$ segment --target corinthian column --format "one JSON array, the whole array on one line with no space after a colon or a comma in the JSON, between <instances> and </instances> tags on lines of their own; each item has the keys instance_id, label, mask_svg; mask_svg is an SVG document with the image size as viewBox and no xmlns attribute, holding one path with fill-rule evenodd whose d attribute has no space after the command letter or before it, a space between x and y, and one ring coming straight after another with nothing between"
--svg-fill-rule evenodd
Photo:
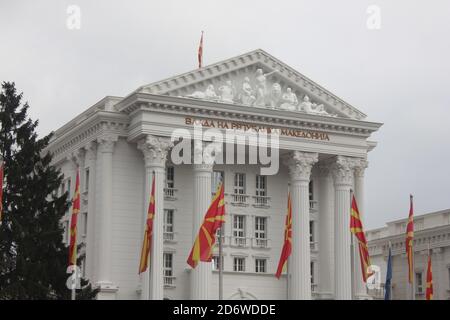
<instances>
[{"instance_id":1,"label":"corinthian column","mask_svg":"<svg viewBox=\"0 0 450 320\"><path fill-rule=\"evenodd\" d=\"M97 296L98 300L107 299L113 299L118 288L112 283L111 272L112 258L111 260L112 226L112 204L113 182L113 156L114 148L119 136L112 134L107 134L97 139L98 147L98 151L101 163L100 178L101 179L99 211L99 224L98 229L99 235L98 258L98 267L97 284L100 290Z\"/></svg>"},{"instance_id":2,"label":"corinthian column","mask_svg":"<svg viewBox=\"0 0 450 320\"><path fill-rule=\"evenodd\" d=\"M97 276L97 272L95 270L96 264L94 261L95 253L94 249L95 235L95 186L96 158L97 146L95 142L91 142L85 147L86 153L85 160L86 158L86 164L89 169L88 194L88 212L86 248L86 272L87 276L91 282L95 280Z\"/></svg>"},{"instance_id":3,"label":"corinthian column","mask_svg":"<svg viewBox=\"0 0 450 320\"><path fill-rule=\"evenodd\" d=\"M352 299L352 275L351 252L351 238L349 226L350 220L350 191L353 180L353 176L354 158L337 156L336 162L332 166L332 174L334 179L335 191L335 237L334 241L335 265L335 298L339 300L348 300Z\"/></svg>"},{"instance_id":4,"label":"corinthian column","mask_svg":"<svg viewBox=\"0 0 450 320\"><path fill-rule=\"evenodd\" d=\"M193 164L194 178L193 219L193 238L192 243L194 243L199 231L200 226L211 201L211 195L212 191L211 184L211 175L213 168L213 164ZM212 273L212 268L211 263L199 262L196 268L191 270L191 299L196 300L206 300L210 298L210 294Z\"/></svg>"},{"instance_id":5,"label":"corinthian column","mask_svg":"<svg viewBox=\"0 0 450 320\"><path fill-rule=\"evenodd\" d=\"M311 299L311 286L310 245L309 238L310 234L309 225L310 218L309 203L309 185L312 166L317 162L319 154L294 151L285 162L289 169L291 185L290 189L292 204L292 253L290 261L291 282L289 283L290 293L289 299L294 300L300 299L305 300Z\"/></svg>"},{"instance_id":6,"label":"corinthian column","mask_svg":"<svg viewBox=\"0 0 450 320\"><path fill-rule=\"evenodd\" d=\"M365 231L367 231L364 221L365 206L364 203L364 173L369 163L364 159L355 159L354 176L355 179L354 184L355 190L354 190L360 215L360 219L363 225ZM359 299L369 299L369 296L367 295L366 286L363 280L360 260L360 256L356 240L353 250L354 250L354 271L355 279L354 277L355 287L355 297Z\"/></svg>"},{"instance_id":7,"label":"corinthian column","mask_svg":"<svg viewBox=\"0 0 450 320\"><path fill-rule=\"evenodd\" d=\"M329 166L325 165L321 165L319 168L319 254L319 290L321 299L332 299L334 296L334 190L333 181L330 172Z\"/></svg>"},{"instance_id":8,"label":"corinthian column","mask_svg":"<svg viewBox=\"0 0 450 320\"><path fill-rule=\"evenodd\" d=\"M164 189L165 167L168 151L173 145L169 139L148 135L138 143L138 148L143 152L145 164L145 190L143 220L142 227L145 226L145 221L147 216L151 190L151 183L154 173L155 179L155 214L153 224L153 231L152 244L150 256L150 265L146 272L142 275L141 282L141 299L146 300L150 299L155 300L162 300L164 295L163 276L163 239ZM141 239L143 239L145 228L143 227L142 235Z\"/></svg>"}]
</instances>

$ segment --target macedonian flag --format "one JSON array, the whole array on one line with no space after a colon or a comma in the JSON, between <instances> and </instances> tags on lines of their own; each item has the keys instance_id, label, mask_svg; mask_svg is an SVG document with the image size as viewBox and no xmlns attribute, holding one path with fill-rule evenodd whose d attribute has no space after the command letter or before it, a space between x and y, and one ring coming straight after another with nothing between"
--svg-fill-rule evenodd
<instances>
[{"instance_id":1,"label":"macedonian flag","mask_svg":"<svg viewBox=\"0 0 450 320\"><path fill-rule=\"evenodd\" d=\"M363 280L365 283L369 275L368 268L371 264L370 259L368 248L360 215L354 194L352 200L351 212L350 227L350 231L354 234L358 241L358 246L360 258L361 268Z\"/></svg>"},{"instance_id":2,"label":"macedonian flag","mask_svg":"<svg viewBox=\"0 0 450 320\"><path fill-rule=\"evenodd\" d=\"M291 200L290 193L288 193L288 202L287 213L285 222L284 243L281 254L276 274L276 277L279 279L283 270L283 269L287 262L292 250L292 205Z\"/></svg>"},{"instance_id":3,"label":"macedonian flag","mask_svg":"<svg viewBox=\"0 0 450 320\"><path fill-rule=\"evenodd\" d=\"M69 265L76 265L77 257L77 226L78 214L80 210L80 184L79 171L77 170L75 189L72 205L72 213L70 227L70 234L69 257Z\"/></svg>"},{"instance_id":4,"label":"macedonian flag","mask_svg":"<svg viewBox=\"0 0 450 320\"><path fill-rule=\"evenodd\" d=\"M432 273L432 269L431 254L429 254L428 257L427 275L426 278L426 300L432 300L433 298L433 286Z\"/></svg>"},{"instance_id":5,"label":"macedonian flag","mask_svg":"<svg viewBox=\"0 0 450 320\"><path fill-rule=\"evenodd\" d=\"M207 212L191 251L188 258L187 262L192 268L196 267L199 261L210 262L212 259L212 253L215 242L216 231L220 228L225 221L224 190L223 182L218 185L218 189Z\"/></svg>"},{"instance_id":6,"label":"macedonian flag","mask_svg":"<svg viewBox=\"0 0 450 320\"><path fill-rule=\"evenodd\" d=\"M149 254L151 249L153 230L153 224L155 212L155 175L153 175L152 184L151 194L150 199L146 223L146 227L143 242L141 253L139 269L139 274L144 272L147 270L149 258Z\"/></svg>"},{"instance_id":7,"label":"macedonian flag","mask_svg":"<svg viewBox=\"0 0 450 320\"><path fill-rule=\"evenodd\" d=\"M3 188L4 170L4 166L3 161L2 164L0 166L0 223L1 223L3 208Z\"/></svg>"},{"instance_id":8,"label":"macedonian flag","mask_svg":"<svg viewBox=\"0 0 450 320\"><path fill-rule=\"evenodd\" d=\"M413 245L414 231L413 210L413 197L414 196L410 195L410 208L408 222L406 230L406 242L405 240L407 258L408 266L408 281L411 285L413 282Z\"/></svg>"}]
</instances>

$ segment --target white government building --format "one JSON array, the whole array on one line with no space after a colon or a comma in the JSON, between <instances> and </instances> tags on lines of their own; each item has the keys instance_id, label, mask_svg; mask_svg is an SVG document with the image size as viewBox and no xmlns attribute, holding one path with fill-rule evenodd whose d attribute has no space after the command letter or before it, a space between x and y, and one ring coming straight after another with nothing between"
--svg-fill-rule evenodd
<instances>
[{"instance_id":1,"label":"white government building","mask_svg":"<svg viewBox=\"0 0 450 320\"><path fill-rule=\"evenodd\" d=\"M429 251L431 255L433 276L433 299L450 300L450 209L414 216L414 284L415 300L425 300L427 261ZM408 218L386 223L385 227L368 231L367 236L371 263L380 267L382 286L385 281L389 246L391 242L392 260L392 299L398 300L411 299L411 288L407 282L408 274L407 260L405 250L405 232ZM370 290L369 293L375 298L380 298L384 296L383 286L380 290Z\"/></svg>"},{"instance_id":2,"label":"white government building","mask_svg":"<svg viewBox=\"0 0 450 320\"><path fill-rule=\"evenodd\" d=\"M382 124L366 121L366 115L279 60L262 50L256 50L239 56L161 81L142 86L125 97L107 96L56 131L48 148L54 155L53 162L66 176L61 191L69 191L73 196L76 167L80 166L82 204L79 218L78 241L85 243L85 259L82 264L83 273L101 289L97 299L218 299L217 249L212 263L200 263L196 269L191 269L186 262L219 176L224 176L227 221L224 230L224 299L347 299L367 297L357 260L352 260L349 226L350 213L350 189L354 190L362 215L364 211L364 176L368 154L377 144L368 139ZM279 131L279 171L274 175L260 176L260 164L172 164L170 136L175 128L193 130L193 124L199 122L208 128L262 129ZM156 212L150 266L151 271L139 276L138 268L153 171L156 178ZM289 283L285 274L278 280L275 275L283 243L288 187L292 195L293 213L293 250L289 262ZM71 212L67 211L65 222L67 229Z\"/></svg>"}]
</instances>

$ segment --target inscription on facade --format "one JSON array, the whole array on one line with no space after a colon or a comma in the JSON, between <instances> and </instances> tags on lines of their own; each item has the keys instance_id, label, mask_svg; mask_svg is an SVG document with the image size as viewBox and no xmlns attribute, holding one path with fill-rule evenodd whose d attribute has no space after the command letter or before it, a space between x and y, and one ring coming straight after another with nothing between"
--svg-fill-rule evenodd
<instances>
[{"instance_id":1,"label":"inscription on facade","mask_svg":"<svg viewBox=\"0 0 450 320\"><path fill-rule=\"evenodd\" d=\"M324 140L329 141L330 139L328 134L324 132L316 131L312 130L296 129L279 127L275 127L242 122L228 121L208 119L198 119L190 117L185 117L185 125L197 125L208 128L226 129L235 130L244 130L242 131L254 130L257 132L267 132L268 134L277 132L281 136L286 136L302 138L316 140Z\"/></svg>"}]
</instances>

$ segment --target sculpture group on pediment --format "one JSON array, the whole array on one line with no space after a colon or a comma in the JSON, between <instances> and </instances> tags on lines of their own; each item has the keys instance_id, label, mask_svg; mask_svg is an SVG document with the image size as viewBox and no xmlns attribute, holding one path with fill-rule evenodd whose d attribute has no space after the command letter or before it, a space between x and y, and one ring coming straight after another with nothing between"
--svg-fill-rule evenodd
<instances>
[{"instance_id":1,"label":"sculpture group on pediment","mask_svg":"<svg viewBox=\"0 0 450 320\"><path fill-rule=\"evenodd\" d=\"M266 107L290 111L298 111L313 114L331 116L336 116L335 114L331 114L325 110L325 106L311 101L308 95L304 94L300 102L297 95L291 87L287 87L284 91L279 82L272 82L268 85L268 77L278 71L276 70L265 74L262 69L258 68L255 73L253 79L253 83L251 82L250 77L246 76L243 79L241 85L238 90L232 80L227 80L216 89L213 84L209 84L204 91L196 91L186 97L235 104L240 104L245 106Z\"/></svg>"}]
</instances>

